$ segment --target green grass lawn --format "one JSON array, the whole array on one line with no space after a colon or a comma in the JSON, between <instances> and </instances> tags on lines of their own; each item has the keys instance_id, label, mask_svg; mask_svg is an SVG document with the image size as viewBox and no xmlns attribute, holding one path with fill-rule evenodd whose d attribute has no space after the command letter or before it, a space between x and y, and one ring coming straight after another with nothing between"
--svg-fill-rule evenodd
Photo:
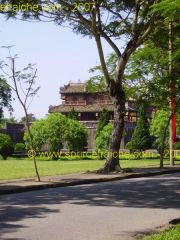
<instances>
[{"instance_id":1,"label":"green grass lawn","mask_svg":"<svg viewBox=\"0 0 180 240\"><path fill-rule=\"evenodd\" d=\"M37 163L40 175L43 176L57 175L61 175L71 173L82 172L96 170L104 165L104 160L67 160L69 159L55 161L38 159ZM0 180L15 179L21 178L34 177L34 168L33 161L30 159L22 159L8 158L8 160L0 160ZM121 166L124 168L147 167L148 166L158 166L159 164L159 160L155 159L150 159L146 160L140 159L142 160L121 160ZM168 164L168 161L166 159L165 164Z\"/></svg>"},{"instance_id":2,"label":"green grass lawn","mask_svg":"<svg viewBox=\"0 0 180 240\"><path fill-rule=\"evenodd\" d=\"M152 234L154 235L144 237L142 240L180 240L180 224L176 226L174 226L158 234Z\"/></svg>"}]
</instances>

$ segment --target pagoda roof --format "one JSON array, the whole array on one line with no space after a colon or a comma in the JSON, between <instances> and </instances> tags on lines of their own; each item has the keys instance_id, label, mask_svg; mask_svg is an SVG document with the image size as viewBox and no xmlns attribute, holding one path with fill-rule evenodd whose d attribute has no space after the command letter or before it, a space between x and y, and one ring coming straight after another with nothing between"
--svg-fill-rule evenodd
<instances>
[{"instance_id":1,"label":"pagoda roof","mask_svg":"<svg viewBox=\"0 0 180 240\"><path fill-rule=\"evenodd\" d=\"M85 83L70 83L66 85L65 86L60 88L60 93L83 93L87 92Z\"/></svg>"},{"instance_id":2,"label":"pagoda roof","mask_svg":"<svg viewBox=\"0 0 180 240\"><path fill-rule=\"evenodd\" d=\"M113 104L90 104L88 105L66 105L52 106L49 108L49 112L51 113L56 112L68 113L69 112L74 108L75 111L78 112L102 112L103 109L105 109L109 111L114 111L113 108Z\"/></svg>"},{"instance_id":3,"label":"pagoda roof","mask_svg":"<svg viewBox=\"0 0 180 240\"><path fill-rule=\"evenodd\" d=\"M105 109L108 111L112 112L114 111L114 107L113 104L97 104L79 105L69 105L61 104L63 105L54 106L50 106L49 109L49 113L59 112L62 113L67 113L71 111L74 108L75 111L78 112L102 112L104 108ZM137 113L137 109L133 107L126 105L126 110L131 111L136 111Z\"/></svg>"}]
</instances>

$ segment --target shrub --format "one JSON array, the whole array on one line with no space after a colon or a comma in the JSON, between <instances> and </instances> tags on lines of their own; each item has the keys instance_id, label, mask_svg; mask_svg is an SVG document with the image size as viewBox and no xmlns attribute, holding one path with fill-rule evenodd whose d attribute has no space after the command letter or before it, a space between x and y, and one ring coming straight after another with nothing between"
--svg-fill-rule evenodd
<instances>
[{"instance_id":1,"label":"shrub","mask_svg":"<svg viewBox=\"0 0 180 240\"><path fill-rule=\"evenodd\" d=\"M104 127L109 123L109 115L107 110L105 109L103 109L103 110L99 119L99 120L96 132L95 139L99 136Z\"/></svg>"},{"instance_id":2,"label":"shrub","mask_svg":"<svg viewBox=\"0 0 180 240\"><path fill-rule=\"evenodd\" d=\"M67 119L67 124L64 136L64 141L65 141L69 151L84 151L84 149L87 143L87 134L88 136L87 129L81 123L75 120L69 119Z\"/></svg>"},{"instance_id":3,"label":"shrub","mask_svg":"<svg viewBox=\"0 0 180 240\"><path fill-rule=\"evenodd\" d=\"M149 124L148 120L146 116L146 107L145 103L141 103L139 112L138 117L137 125L134 131L132 136L131 141L126 144L126 148L132 151L134 150L143 151L150 148L151 146L151 142L149 128Z\"/></svg>"},{"instance_id":4,"label":"shrub","mask_svg":"<svg viewBox=\"0 0 180 240\"><path fill-rule=\"evenodd\" d=\"M113 127L111 123L110 123L106 125L95 140L96 149L99 151L107 151L108 149L109 142L111 137Z\"/></svg>"},{"instance_id":5,"label":"shrub","mask_svg":"<svg viewBox=\"0 0 180 240\"><path fill-rule=\"evenodd\" d=\"M78 120L78 113L74 110L74 106L69 113L68 116L68 118L75 120Z\"/></svg>"},{"instance_id":6,"label":"shrub","mask_svg":"<svg viewBox=\"0 0 180 240\"><path fill-rule=\"evenodd\" d=\"M14 149L16 151L24 151L25 149L25 144L23 143L16 143Z\"/></svg>"},{"instance_id":7,"label":"shrub","mask_svg":"<svg viewBox=\"0 0 180 240\"><path fill-rule=\"evenodd\" d=\"M158 110L154 115L152 120L150 129L151 133L151 135L155 137L156 138L155 143L155 145L157 149L161 149L162 145L162 138L163 134L162 134L167 122L169 114L169 112L164 110ZM176 119L176 123L177 125L176 128L176 134L179 135L180 135L180 115L178 111L176 114L177 121ZM169 147L169 128L168 126L166 134L165 147L167 150ZM176 143L175 146L177 145L178 147L178 143Z\"/></svg>"},{"instance_id":8,"label":"shrub","mask_svg":"<svg viewBox=\"0 0 180 240\"><path fill-rule=\"evenodd\" d=\"M180 150L180 142L178 142L174 144L174 149L176 150Z\"/></svg>"},{"instance_id":9,"label":"shrub","mask_svg":"<svg viewBox=\"0 0 180 240\"><path fill-rule=\"evenodd\" d=\"M40 120L38 120L32 123L30 127L31 128L31 132L33 137L33 145L36 151L40 150L44 143L45 145L47 138L47 133L46 135L47 129L45 123L46 123L44 119ZM24 136L25 146L27 150L31 149L31 144L28 131L27 130L24 134Z\"/></svg>"},{"instance_id":10,"label":"shrub","mask_svg":"<svg viewBox=\"0 0 180 240\"><path fill-rule=\"evenodd\" d=\"M64 142L70 151L80 151L84 150L84 148L87 142L87 129L80 123L76 120L70 119L59 113L54 113L49 115L48 115L46 119L39 120L35 122L31 125L31 129L33 140L33 147L38 151L39 151L45 143L49 146L49 151L55 152L61 150ZM27 131L26 130L24 137L25 144L27 149L31 148L29 139L29 135Z\"/></svg>"},{"instance_id":11,"label":"shrub","mask_svg":"<svg viewBox=\"0 0 180 240\"><path fill-rule=\"evenodd\" d=\"M13 150L13 144L11 139L9 135L0 133L0 155L2 155L3 159L6 160L8 156L10 156L13 152L14 148Z\"/></svg>"}]
</instances>

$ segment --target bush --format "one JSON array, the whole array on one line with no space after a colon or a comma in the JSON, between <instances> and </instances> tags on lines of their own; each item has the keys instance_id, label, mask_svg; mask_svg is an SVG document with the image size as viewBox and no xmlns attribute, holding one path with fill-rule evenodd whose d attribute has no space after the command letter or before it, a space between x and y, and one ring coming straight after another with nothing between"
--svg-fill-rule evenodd
<instances>
[{"instance_id":1,"label":"bush","mask_svg":"<svg viewBox=\"0 0 180 240\"><path fill-rule=\"evenodd\" d=\"M162 145L162 134L167 122L169 114L171 114L167 111L163 110L158 110L154 115L152 120L150 129L151 133L151 135L155 137L156 138L155 143L155 145L157 149L161 149ZM178 111L176 114L177 121L176 119L176 123L177 125L176 127L177 135L180 135L180 115ZM165 148L169 149L169 128L168 126L166 133ZM175 146L178 146L178 143L176 143Z\"/></svg>"},{"instance_id":2,"label":"bush","mask_svg":"<svg viewBox=\"0 0 180 240\"><path fill-rule=\"evenodd\" d=\"M138 116L137 125L133 133L131 140L126 144L126 148L132 151L135 150L139 151L143 151L150 148L151 146L151 142L149 128L149 124L148 120L146 116L146 105L145 103L141 103Z\"/></svg>"},{"instance_id":3,"label":"bush","mask_svg":"<svg viewBox=\"0 0 180 240\"><path fill-rule=\"evenodd\" d=\"M16 143L14 149L16 151L24 151L25 149L25 144L23 143Z\"/></svg>"},{"instance_id":4,"label":"bush","mask_svg":"<svg viewBox=\"0 0 180 240\"><path fill-rule=\"evenodd\" d=\"M174 150L180 150L180 142L178 142L174 144Z\"/></svg>"},{"instance_id":5,"label":"bush","mask_svg":"<svg viewBox=\"0 0 180 240\"><path fill-rule=\"evenodd\" d=\"M31 129L31 133L33 137L33 145L35 149L33 150L39 151L43 145L44 144L46 143L47 137L47 133L46 120L44 119L40 120L38 120L32 123L30 127ZM28 131L26 130L24 134L25 147L27 150L31 149L31 143Z\"/></svg>"},{"instance_id":6,"label":"bush","mask_svg":"<svg viewBox=\"0 0 180 240\"><path fill-rule=\"evenodd\" d=\"M95 140L95 144L97 151L107 151L108 149L109 142L111 137L113 127L111 123L110 123L106 125Z\"/></svg>"},{"instance_id":7,"label":"bush","mask_svg":"<svg viewBox=\"0 0 180 240\"><path fill-rule=\"evenodd\" d=\"M134 149L133 149L131 141L130 141L126 144L125 149L131 150L130 151L130 153L132 153L136 150Z\"/></svg>"},{"instance_id":8,"label":"bush","mask_svg":"<svg viewBox=\"0 0 180 240\"><path fill-rule=\"evenodd\" d=\"M96 132L95 139L99 136L104 127L109 123L109 114L107 110L105 109L104 108L100 116Z\"/></svg>"},{"instance_id":9,"label":"bush","mask_svg":"<svg viewBox=\"0 0 180 240\"><path fill-rule=\"evenodd\" d=\"M14 148L13 150L13 144L11 139L9 135L0 133L0 155L2 155L3 159L6 160L8 156L10 156L13 152Z\"/></svg>"},{"instance_id":10,"label":"bush","mask_svg":"<svg viewBox=\"0 0 180 240\"><path fill-rule=\"evenodd\" d=\"M55 152L60 151L63 145L63 143L65 143L69 151L80 151L84 150L84 148L87 142L87 129L80 123L76 120L70 119L59 113L55 113L48 115L46 119L39 120L35 122L31 125L31 131L33 138L33 145L36 151L40 151L44 144L47 144L49 147L49 151ZM26 130L24 137L25 144L27 149L31 148L29 139L29 135L27 131Z\"/></svg>"},{"instance_id":11,"label":"bush","mask_svg":"<svg viewBox=\"0 0 180 240\"><path fill-rule=\"evenodd\" d=\"M67 119L67 123L66 129L64 135L64 140L66 144L69 151L84 151L84 149L87 143L87 135L88 137L87 129L79 122L77 120Z\"/></svg>"}]
</instances>

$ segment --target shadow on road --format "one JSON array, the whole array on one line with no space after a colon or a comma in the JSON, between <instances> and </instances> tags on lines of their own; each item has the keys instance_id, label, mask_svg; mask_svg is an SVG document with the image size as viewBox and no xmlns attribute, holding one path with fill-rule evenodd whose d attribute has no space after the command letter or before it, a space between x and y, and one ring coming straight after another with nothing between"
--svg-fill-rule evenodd
<instances>
[{"instance_id":1,"label":"shadow on road","mask_svg":"<svg viewBox=\"0 0 180 240\"><path fill-rule=\"evenodd\" d=\"M2 238L3 234L9 232L18 231L18 229L26 227L19 221L29 218L45 218L48 214L60 212L61 205L55 206L52 205L67 203L92 206L103 206L110 207L114 206L118 207L141 208L156 208L165 209L169 208L178 209L180 208L180 180L177 174L175 174L171 177L167 175L151 178L125 180L121 181L104 183L89 185L84 185L73 187L59 188L9 195L0 196L0 239L17 240L10 238Z\"/></svg>"}]
</instances>

